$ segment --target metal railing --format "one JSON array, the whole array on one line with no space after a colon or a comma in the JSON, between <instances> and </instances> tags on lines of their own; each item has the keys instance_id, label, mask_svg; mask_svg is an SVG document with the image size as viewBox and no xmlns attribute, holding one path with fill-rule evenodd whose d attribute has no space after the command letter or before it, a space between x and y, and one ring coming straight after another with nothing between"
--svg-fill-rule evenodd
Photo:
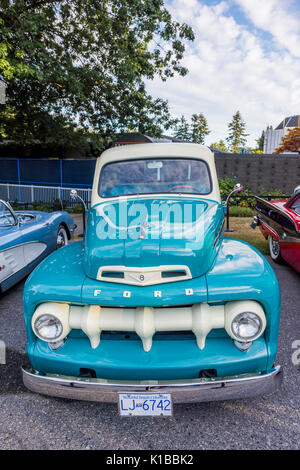
<instances>
[{"instance_id":1,"label":"metal railing","mask_svg":"<svg viewBox=\"0 0 300 470\"><path fill-rule=\"evenodd\" d=\"M2 199L14 203L27 205L30 204L34 205L38 203L52 204L57 201L63 206L65 201L70 201L70 189L76 189L79 195L89 207L92 189L73 188L30 185L21 185L6 183L0 183L0 199Z\"/></svg>"},{"instance_id":2,"label":"metal railing","mask_svg":"<svg viewBox=\"0 0 300 470\"><path fill-rule=\"evenodd\" d=\"M56 200L62 207L67 204L71 206L75 203L70 199L70 193L71 189L76 189L77 193L84 201L88 208L90 205L92 188L79 188L46 186L36 185L22 185L7 183L0 183L0 199L6 200L19 205L37 205L38 203L53 204ZM237 204L237 200L255 200L255 195L239 195L235 194L232 198L235 202L230 204L231 207ZM265 199L268 200L290 199L290 195L275 195L269 194L259 196Z\"/></svg>"}]
</instances>

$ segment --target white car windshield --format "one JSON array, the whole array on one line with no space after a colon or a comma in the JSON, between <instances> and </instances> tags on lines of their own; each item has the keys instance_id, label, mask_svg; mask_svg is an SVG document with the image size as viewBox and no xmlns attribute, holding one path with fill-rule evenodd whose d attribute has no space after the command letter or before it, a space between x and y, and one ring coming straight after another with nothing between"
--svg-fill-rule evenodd
<instances>
[{"instance_id":1,"label":"white car windshield","mask_svg":"<svg viewBox=\"0 0 300 470\"><path fill-rule=\"evenodd\" d=\"M208 195L212 190L212 186L209 168L206 162L198 159L178 158L153 158L149 159L131 160L126 161L109 163L104 166L101 173L99 185L99 194L102 198L138 194L180 193L197 194Z\"/></svg>"},{"instance_id":2,"label":"white car windshield","mask_svg":"<svg viewBox=\"0 0 300 470\"><path fill-rule=\"evenodd\" d=\"M8 209L4 203L0 201L0 227L2 227L14 225L15 221L15 220L12 214Z\"/></svg>"},{"instance_id":3,"label":"white car windshield","mask_svg":"<svg viewBox=\"0 0 300 470\"><path fill-rule=\"evenodd\" d=\"M300 215L300 193L299 196L294 202L290 208L299 215Z\"/></svg>"}]
</instances>

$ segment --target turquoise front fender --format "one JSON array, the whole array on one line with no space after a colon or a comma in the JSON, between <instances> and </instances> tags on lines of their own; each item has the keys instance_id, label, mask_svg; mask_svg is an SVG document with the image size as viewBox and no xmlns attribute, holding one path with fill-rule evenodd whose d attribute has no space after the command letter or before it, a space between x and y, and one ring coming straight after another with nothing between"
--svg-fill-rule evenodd
<instances>
[{"instance_id":1,"label":"turquoise front fender","mask_svg":"<svg viewBox=\"0 0 300 470\"><path fill-rule=\"evenodd\" d=\"M82 267L82 242L74 242L54 252L50 255L38 265L28 278L24 287L23 298L24 316L28 342L28 346L37 339L33 332L31 326L31 318L35 309L40 303L48 301L73 302L81 302L81 292L85 277Z\"/></svg>"},{"instance_id":2,"label":"turquoise front fender","mask_svg":"<svg viewBox=\"0 0 300 470\"><path fill-rule=\"evenodd\" d=\"M277 352L281 302L279 284L276 276L272 268L265 257L261 255L259 251L247 243L239 240L231 239L224 239L217 257L213 266L207 275L208 302L213 302L246 299L256 300L261 303L264 308L267 320L267 326L265 334L269 357L268 364L268 370L273 366Z\"/></svg>"}]
</instances>

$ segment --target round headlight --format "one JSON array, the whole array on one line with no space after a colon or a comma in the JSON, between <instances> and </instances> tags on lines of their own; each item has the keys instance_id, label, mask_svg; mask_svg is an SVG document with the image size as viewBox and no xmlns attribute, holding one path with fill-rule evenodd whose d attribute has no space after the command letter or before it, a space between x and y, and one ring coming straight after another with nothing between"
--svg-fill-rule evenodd
<instances>
[{"instance_id":1,"label":"round headlight","mask_svg":"<svg viewBox=\"0 0 300 470\"><path fill-rule=\"evenodd\" d=\"M53 341L57 339L62 335L63 329L63 325L59 319L52 315L45 314L40 316L35 320L34 327L36 333L41 339L46 340Z\"/></svg>"},{"instance_id":2,"label":"round headlight","mask_svg":"<svg viewBox=\"0 0 300 470\"><path fill-rule=\"evenodd\" d=\"M250 312L244 312L237 315L233 320L231 326L232 331L235 336L236 337L244 341L248 341L253 339L257 337L260 333L262 329L262 322L260 317L254 313Z\"/></svg>"}]
</instances>

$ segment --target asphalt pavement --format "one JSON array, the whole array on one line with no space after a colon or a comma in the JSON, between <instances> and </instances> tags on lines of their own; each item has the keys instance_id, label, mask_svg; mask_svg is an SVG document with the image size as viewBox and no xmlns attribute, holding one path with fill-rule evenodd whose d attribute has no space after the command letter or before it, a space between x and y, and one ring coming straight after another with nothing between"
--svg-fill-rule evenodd
<instances>
[{"instance_id":1,"label":"asphalt pavement","mask_svg":"<svg viewBox=\"0 0 300 470\"><path fill-rule=\"evenodd\" d=\"M26 339L22 313L22 294L24 281L0 296L0 339L4 340L7 346L7 365L0 365L0 449L104 449L108 450L143 449L163 450L210 449L300 449L300 366L292 363L292 354L300 360L300 355L293 348L293 343L298 339L300 345L300 276L288 266L273 265L281 285L282 297L282 312L277 363L284 367L284 383L282 389L273 395L237 401L175 405L173 418L119 418L117 405L74 401L41 396L27 391L22 384L20 369L21 365L27 362L26 351Z\"/></svg>"}]
</instances>

